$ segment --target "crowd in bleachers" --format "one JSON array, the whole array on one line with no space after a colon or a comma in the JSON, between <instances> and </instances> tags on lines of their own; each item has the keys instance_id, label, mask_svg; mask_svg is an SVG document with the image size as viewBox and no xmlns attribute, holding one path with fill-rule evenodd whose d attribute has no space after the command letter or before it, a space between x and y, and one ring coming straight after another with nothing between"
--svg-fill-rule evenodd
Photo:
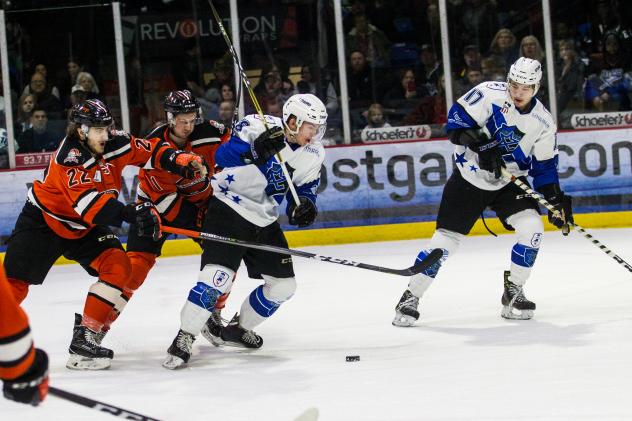
<instances>
[{"instance_id":1,"label":"crowd in bleachers","mask_svg":"<svg viewBox=\"0 0 632 421\"><path fill-rule=\"evenodd\" d=\"M445 83L438 0L347 0L342 2L348 94L354 141L362 129L406 125L426 124L441 128L446 121ZM569 127L570 117L577 112L631 110L632 73L631 54L632 50L631 5L619 0L569 0L563 4L555 2L552 9L554 76L560 128ZM509 65L521 55L543 62L545 72L538 98L548 106L549 96L541 1L537 0L447 0L447 9L453 95L456 99L484 80L505 81ZM18 74L12 82L16 147L18 154L54 150L62 137L68 108L86 98L110 99L118 91L116 86L103 80L101 69L84 65L80 58L69 58L65 69L48 69L46 63L32 56L12 70ZM159 86L147 78L139 58L131 53L126 58L130 118L133 133L144 133L152 122L163 117L158 99L170 89L188 88L201 100L204 116L231 125L238 95L231 55L217 55L210 61L200 53L200 42L188 37L182 41L182 55L173 58L167 80ZM299 52L294 41L294 48L273 48L272 53L243 62L253 84L255 93L265 113L281 117L283 103L291 94L309 92L322 97L330 114L329 124L331 137L341 141L341 121L340 86L337 66L331 59L327 67L319 66L315 50ZM314 8L316 4L285 2L280 9L281 28L294 28L296 39L305 39L305 33L313 34L314 27L303 29L308 23L298 21L296 7ZM6 130L0 129L0 156L6 148ZM10 51L19 31L14 24L9 35ZM255 111L249 96L244 95L246 113ZM4 127L4 99L0 98L0 127ZM328 55L335 58L335 48L330 44Z\"/></svg>"}]
</instances>

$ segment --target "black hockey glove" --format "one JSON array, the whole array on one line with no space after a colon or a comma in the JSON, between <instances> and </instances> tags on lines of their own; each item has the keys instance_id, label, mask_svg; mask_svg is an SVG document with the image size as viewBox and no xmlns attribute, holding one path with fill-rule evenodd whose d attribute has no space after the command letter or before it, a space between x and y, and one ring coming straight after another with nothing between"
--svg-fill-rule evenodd
<instances>
[{"instance_id":1,"label":"black hockey glove","mask_svg":"<svg viewBox=\"0 0 632 421\"><path fill-rule=\"evenodd\" d=\"M570 229L569 224L574 223L572 207L572 200L571 196L565 195L561 190L559 184L555 183L542 186L537 190L544 195L544 197L559 213L548 212L548 219L550 223L560 229L561 227L563 235L568 235Z\"/></svg>"},{"instance_id":2,"label":"black hockey glove","mask_svg":"<svg viewBox=\"0 0 632 421\"><path fill-rule=\"evenodd\" d=\"M251 145L251 152L254 165L260 165L265 164L270 158L282 150L286 146L284 138L284 132L282 128L277 126L273 126L258 136Z\"/></svg>"},{"instance_id":3,"label":"black hockey glove","mask_svg":"<svg viewBox=\"0 0 632 421\"><path fill-rule=\"evenodd\" d=\"M125 221L136 226L137 232L140 237L151 237L154 241L158 241L161 237L161 219L159 213L151 202L143 202L136 204L129 204L123 208L122 216Z\"/></svg>"},{"instance_id":4,"label":"black hockey glove","mask_svg":"<svg viewBox=\"0 0 632 421\"><path fill-rule=\"evenodd\" d=\"M307 227L313 223L318 213L316 205L311 200L304 196L299 196L300 205L297 207L293 201L288 207L287 212L289 219L289 224L298 226L300 228Z\"/></svg>"},{"instance_id":5,"label":"black hockey glove","mask_svg":"<svg viewBox=\"0 0 632 421\"><path fill-rule=\"evenodd\" d=\"M33 363L29 369L24 375L12 380L5 380L3 386L3 394L5 398L18 402L36 406L45 399L48 392L48 356L42 349L35 349L35 357Z\"/></svg>"},{"instance_id":6,"label":"black hockey glove","mask_svg":"<svg viewBox=\"0 0 632 421\"><path fill-rule=\"evenodd\" d=\"M483 170L491 172L494 176L497 179L501 178L501 170L504 165L501 151L498 147L498 141L493 139L489 139L486 135L482 134L479 142L467 146L478 154L479 167Z\"/></svg>"}]
</instances>

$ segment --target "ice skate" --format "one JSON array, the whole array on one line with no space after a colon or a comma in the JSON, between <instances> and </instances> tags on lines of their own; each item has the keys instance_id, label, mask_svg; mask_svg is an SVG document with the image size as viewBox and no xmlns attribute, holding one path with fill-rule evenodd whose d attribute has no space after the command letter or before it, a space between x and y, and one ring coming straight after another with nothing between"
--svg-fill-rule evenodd
<instances>
[{"instance_id":1,"label":"ice skate","mask_svg":"<svg viewBox=\"0 0 632 421\"><path fill-rule=\"evenodd\" d=\"M513 283L509 280L510 272L505 270L504 275L504 291L501 300L503 307L501 314L502 317L507 319L524 320L532 319L536 305L536 304L528 300L523 293L522 287Z\"/></svg>"},{"instance_id":2,"label":"ice skate","mask_svg":"<svg viewBox=\"0 0 632 421\"><path fill-rule=\"evenodd\" d=\"M96 343L100 346L106 334L107 334L107 330L102 329L102 331L98 332L95 333L94 338ZM76 327L81 325L83 318L81 314L77 313L75 313L74 318L74 326Z\"/></svg>"},{"instance_id":3,"label":"ice skate","mask_svg":"<svg viewBox=\"0 0 632 421\"><path fill-rule=\"evenodd\" d=\"M195 336L180 329L168 350L168 355L162 365L168 369L175 369L183 367L189 360L191 355L193 343L195 339Z\"/></svg>"},{"instance_id":4,"label":"ice skate","mask_svg":"<svg viewBox=\"0 0 632 421\"><path fill-rule=\"evenodd\" d=\"M220 346L225 344L225 343L221 336L222 329L224 328L223 322L221 316L221 310L214 310L202 329L201 332L202 336L215 346Z\"/></svg>"},{"instance_id":5,"label":"ice skate","mask_svg":"<svg viewBox=\"0 0 632 421\"><path fill-rule=\"evenodd\" d=\"M419 318L420 314L418 310L419 298L415 296L408 290L406 290L400 299L396 307L396 315L392 322L393 326L404 327L409 327L414 325Z\"/></svg>"},{"instance_id":6,"label":"ice skate","mask_svg":"<svg viewBox=\"0 0 632 421\"><path fill-rule=\"evenodd\" d=\"M70 356L67 362L66 367L70 369L83 370L100 370L109 368L113 357L113 351L109 349L100 346L96 341L97 333L84 326L76 325L73 332L73 337L69 349Z\"/></svg>"},{"instance_id":7,"label":"ice skate","mask_svg":"<svg viewBox=\"0 0 632 421\"><path fill-rule=\"evenodd\" d=\"M263 343L263 339L253 331L245 329L239 325L239 317L237 313L233 318L221 331L221 337L224 345L244 348L257 349L261 347Z\"/></svg>"}]
</instances>

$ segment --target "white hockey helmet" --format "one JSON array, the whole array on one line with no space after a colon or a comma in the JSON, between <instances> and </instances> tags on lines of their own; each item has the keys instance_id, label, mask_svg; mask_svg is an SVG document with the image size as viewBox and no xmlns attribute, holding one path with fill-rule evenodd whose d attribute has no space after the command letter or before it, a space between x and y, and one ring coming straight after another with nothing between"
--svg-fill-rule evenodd
<instances>
[{"instance_id":1,"label":"white hockey helmet","mask_svg":"<svg viewBox=\"0 0 632 421\"><path fill-rule=\"evenodd\" d=\"M301 126L304 122L308 122L318 126L318 131L313 140L320 141L325 133L328 114L325 106L319 98L312 94L295 94L286 101L283 107L283 122L285 129L294 137L299 131ZM287 125L288 120L293 116L296 118L297 128L293 132Z\"/></svg>"},{"instance_id":2,"label":"white hockey helmet","mask_svg":"<svg viewBox=\"0 0 632 421\"><path fill-rule=\"evenodd\" d=\"M521 57L511 65L507 78L508 83L511 81L521 84L534 86L534 91L533 95L535 96L538 91L542 77L542 68L541 63L537 60L524 57Z\"/></svg>"}]
</instances>

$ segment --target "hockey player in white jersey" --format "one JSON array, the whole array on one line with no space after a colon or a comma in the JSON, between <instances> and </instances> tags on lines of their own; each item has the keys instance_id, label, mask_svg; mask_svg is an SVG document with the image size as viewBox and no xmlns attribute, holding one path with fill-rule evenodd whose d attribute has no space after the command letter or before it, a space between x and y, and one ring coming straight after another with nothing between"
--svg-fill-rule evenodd
<instances>
[{"instance_id":1,"label":"hockey player in white jersey","mask_svg":"<svg viewBox=\"0 0 632 421\"><path fill-rule=\"evenodd\" d=\"M217 165L223 169L212 177L213 196L210 200L203 230L222 236L288 248L287 242L278 222L278 209L285 197L287 204L286 210L290 224L305 227L312 224L317 215L316 196L325 150L320 141L325 131L327 116L325 105L315 96L310 94L298 94L289 98L283 108L283 119L265 115L265 125L259 115L249 115L235 125L231 139L217 150L215 157ZM181 327L170 348L163 366L170 369L178 368L188 362L195 337L204 329L203 334L216 345L223 344L252 348L260 348L264 340L252 330L275 313L281 304L291 298L296 288L291 256L206 241L203 245L201 268L197 283L190 291L181 313ZM264 280L244 301L239 312L226 326L222 326L219 313L212 313L218 297L230 290L236 272L242 261L246 264L249 277ZM288 182L276 157L278 151L283 157L300 200L297 207L288 188Z\"/></svg>"},{"instance_id":2,"label":"hockey player in white jersey","mask_svg":"<svg viewBox=\"0 0 632 421\"><path fill-rule=\"evenodd\" d=\"M484 82L469 91L452 106L448 114L447 130L451 141L456 145L454 157L456 169L445 185L438 215L436 229L428 248L419 252L418 259L423 259L434 247L443 249L444 257L428 270L412 277L406 290L397 305L393 326L411 326L419 318L418 301L434 280L443 262L454 253L464 236L468 234L478 218L487 207L493 210L506 228L515 232L517 238L510 255L510 270L504 272L504 291L501 299L502 317L512 319L531 319L536 306L524 296L523 287L530 274L538 253L544 228L539 215L539 207L535 200L525 196L521 189L501 176L502 167L526 183L526 175L532 176L534 186L560 213L547 215L550 222L567 234L568 223L573 222L571 198L561 191L557 172L558 156L556 140L556 126L551 115L536 97L542 75L541 64L536 60L520 57L511 67L506 82Z\"/></svg>"}]
</instances>

